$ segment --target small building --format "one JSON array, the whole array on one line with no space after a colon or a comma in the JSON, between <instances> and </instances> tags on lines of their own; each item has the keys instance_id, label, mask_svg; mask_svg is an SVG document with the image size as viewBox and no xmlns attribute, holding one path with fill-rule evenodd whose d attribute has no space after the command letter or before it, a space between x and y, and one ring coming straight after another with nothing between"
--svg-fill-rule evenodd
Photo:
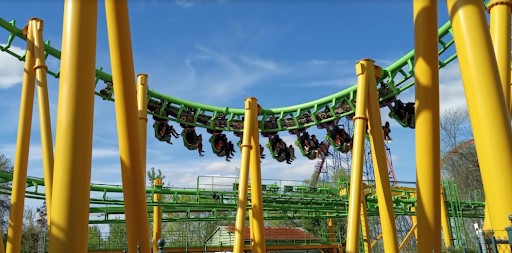
<instances>
[{"instance_id":1,"label":"small building","mask_svg":"<svg viewBox=\"0 0 512 253\"><path fill-rule=\"evenodd\" d=\"M265 237L266 245L270 248L274 245L318 245L329 244L329 243L315 236L311 233L299 227L265 227ZM206 243L206 246L234 246L235 226L219 226ZM267 250L268 253L318 253L323 252L317 249L295 249L293 250ZM244 245L250 245L250 227L245 227L244 236Z\"/></svg>"}]
</instances>

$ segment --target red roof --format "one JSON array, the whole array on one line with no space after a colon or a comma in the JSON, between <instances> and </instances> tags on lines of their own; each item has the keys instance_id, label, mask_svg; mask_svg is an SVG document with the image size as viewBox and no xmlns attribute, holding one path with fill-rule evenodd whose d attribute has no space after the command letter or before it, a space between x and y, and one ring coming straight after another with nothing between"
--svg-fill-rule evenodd
<instances>
[{"instance_id":1,"label":"red roof","mask_svg":"<svg viewBox=\"0 0 512 253\"><path fill-rule=\"evenodd\" d=\"M273 241L280 240L284 241L301 240L316 240L320 241L321 240L302 228L294 227L265 227L265 241ZM244 232L244 240L250 240L250 227L246 226ZM224 226L225 229L232 233L236 232L234 226Z\"/></svg>"}]
</instances>

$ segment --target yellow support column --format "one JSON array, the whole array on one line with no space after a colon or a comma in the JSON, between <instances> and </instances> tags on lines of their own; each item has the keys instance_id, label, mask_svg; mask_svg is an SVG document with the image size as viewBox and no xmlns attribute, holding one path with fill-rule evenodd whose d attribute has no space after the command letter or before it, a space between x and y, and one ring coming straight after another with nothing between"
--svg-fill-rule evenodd
<instances>
[{"instance_id":1,"label":"yellow support column","mask_svg":"<svg viewBox=\"0 0 512 253\"><path fill-rule=\"evenodd\" d=\"M244 247L244 231L245 227L247 203L248 181L249 170L251 151L253 147L251 143L253 133L252 128L257 128L257 123L252 122L253 114L257 114L248 97L245 101L244 131L241 148L241 160L238 193L238 200L236 217L234 242L233 251L235 253L243 253Z\"/></svg>"},{"instance_id":2,"label":"yellow support column","mask_svg":"<svg viewBox=\"0 0 512 253\"><path fill-rule=\"evenodd\" d=\"M417 224L416 222L411 228L404 238L402 242L399 246L399 251L402 251L403 249L409 242L416 230Z\"/></svg>"},{"instance_id":3,"label":"yellow support column","mask_svg":"<svg viewBox=\"0 0 512 253\"><path fill-rule=\"evenodd\" d=\"M43 21L38 19L31 19L34 38L34 53L36 57L34 71L35 69L38 98L39 116L40 123L41 141L42 151L45 189L46 205L47 217L51 217L51 199L53 175L53 167L54 163L53 148L50 114L47 84L47 67L45 63L44 44L42 33L43 29ZM50 219L47 220L49 227L50 225Z\"/></svg>"},{"instance_id":4,"label":"yellow support column","mask_svg":"<svg viewBox=\"0 0 512 253\"><path fill-rule=\"evenodd\" d=\"M441 188L441 224L445 246L446 250L452 247L451 232L449 218L445 200L444 190L445 189Z\"/></svg>"},{"instance_id":5,"label":"yellow support column","mask_svg":"<svg viewBox=\"0 0 512 253\"><path fill-rule=\"evenodd\" d=\"M346 253L357 253L359 248L359 239L360 223L359 219L363 185L362 180L363 178L364 154L365 156L364 145L367 119L366 114L368 78L374 79L373 61L368 59L364 59L357 62L356 67L356 71L358 78L356 110L354 120L354 130L352 163L351 168L352 168L350 186L348 222L347 229Z\"/></svg>"},{"instance_id":6,"label":"yellow support column","mask_svg":"<svg viewBox=\"0 0 512 253\"><path fill-rule=\"evenodd\" d=\"M33 108L35 74L33 69L35 61L34 52L33 32L31 28L32 22L29 20L27 31L27 47L22 85L22 92L21 96L15 157L14 163L12 188L10 206L6 251L10 253L19 253L21 244L23 218L26 182L31 129Z\"/></svg>"},{"instance_id":7,"label":"yellow support column","mask_svg":"<svg viewBox=\"0 0 512 253\"><path fill-rule=\"evenodd\" d=\"M154 196L154 201L156 205L153 208L153 241L152 245L153 249L153 252L158 252L158 245L157 243L160 238L161 240L162 234L162 208L159 204L161 201L162 195L159 193L155 193ZM154 180L154 187L157 189L162 189L162 178L158 178Z\"/></svg>"},{"instance_id":8,"label":"yellow support column","mask_svg":"<svg viewBox=\"0 0 512 253\"><path fill-rule=\"evenodd\" d=\"M328 218L327 221L328 230L328 234L329 242L332 244L336 242L336 237L334 225L334 222L332 218Z\"/></svg>"},{"instance_id":9,"label":"yellow support column","mask_svg":"<svg viewBox=\"0 0 512 253\"><path fill-rule=\"evenodd\" d=\"M367 213L366 200L366 199L363 193L362 195L361 204L361 228L364 247L364 252L366 253L370 253L372 252L372 248L370 235L371 235L369 228L369 222Z\"/></svg>"},{"instance_id":10,"label":"yellow support column","mask_svg":"<svg viewBox=\"0 0 512 253\"><path fill-rule=\"evenodd\" d=\"M143 163L139 128L138 123L136 91L131 39L129 24L127 0L105 0L108 34L111 57L112 72L115 95L115 105L122 175L128 245L127 251L132 252L138 251L136 246L140 245L141 252L150 252L148 216L146 201Z\"/></svg>"},{"instance_id":11,"label":"yellow support column","mask_svg":"<svg viewBox=\"0 0 512 253\"><path fill-rule=\"evenodd\" d=\"M389 172L384 141L384 135L382 127L378 94L376 86L376 78L379 79L382 75L382 69L376 66L375 69L379 71L376 75L373 70L368 72L368 100L367 115L369 116L368 129L370 137L371 149L375 178L376 188L379 207L379 214L381 225L385 252L398 252L398 244L395 219L389 177ZM370 67L374 67L372 61Z\"/></svg>"},{"instance_id":12,"label":"yellow support column","mask_svg":"<svg viewBox=\"0 0 512 253\"><path fill-rule=\"evenodd\" d=\"M419 253L441 252L441 238L439 234L441 230L440 195L440 124L439 101L438 40L437 21L437 0L414 0L415 58L414 62L415 68L416 92L415 110L416 144L417 208L417 238L418 244L417 249Z\"/></svg>"},{"instance_id":13,"label":"yellow support column","mask_svg":"<svg viewBox=\"0 0 512 253\"><path fill-rule=\"evenodd\" d=\"M261 108L257 103L257 98L250 97L245 100L249 105L249 111L254 112L250 116L250 120L253 125L250 129L252 131L250 135L252 148L250 156L250 168L251 190L251 201L252 211L251 230L254 236L254 243L251 249L251 252L262 253L266 253L265 238L265 233L263 213L262 187L261 184L261 169L259 137L258 120L258 116L261 112Z\"/></svg>"},{"instance_id":14,"label":"yellow support column","mask_svg":"<svg viewBox=\"0 0 512 253\"><path fill-rule=\"evenodd\" d=\"M512 115L510 104L511 98L510 78L511 58L510 54L511 50L510 40L511 36L511 14L512 0L491 0L487 8L490 13L490 28L493 45L498 67L502 87L509 116Z\"/></svg>"},{"instance_id":15,"label":"yellow support column","mask_svg":"<svg viewBox=\"0 0 512 253\"><path fill-rule=\"evenodd\" d=\"M476 147L489 216L490 227L495 230L495 237L508 238L504 228L510 225L508 217L512 212L512 195L503 193L510 192L510 179L512 175L512 136L510 122L497 67L496 58L493 54L492 44L484 13L482 2L477 0L447 0L448 7L464 86L470 118L473 130Z\"/></svg>"},{"instance_id":16,"label":"yellow support column","mask_svg":"<svg viewBox=\"0 0 512 253\"><path fill-rule=\"evenodd\" d=\"M63 32L57 122L56 127L55 160L52 190L51 221L49 252L67 252L71 249L77 252L87 252L88 246L87 240L88 236L89 211L93 126L94 97L97 24L97 1L81 0L66 0L64 4Z\"/></svg>"},{"instance_id":17,"label":"yellow support column","mask_svg":"<svg viewBox=\"0 0 512 253\"><path fill-rule=\"evenodd\" d=\"M148 76L147 74L138 74L137 77L137 104L139 121L140 141L141 152L143 164L144 178L146 177L146 165L147 135L147 92L148 88L147 84Z\"/></svg>"}]
</instances>

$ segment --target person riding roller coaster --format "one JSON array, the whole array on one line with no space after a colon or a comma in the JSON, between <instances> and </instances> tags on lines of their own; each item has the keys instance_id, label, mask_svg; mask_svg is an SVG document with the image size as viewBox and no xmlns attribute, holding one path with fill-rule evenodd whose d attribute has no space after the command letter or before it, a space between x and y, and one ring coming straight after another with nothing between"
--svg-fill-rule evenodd
<instances>
[{"instance_id":1,"label":"person riding roller coaster","mask_svg":"<svg viewBox=\"0 0 512 253\"><path fill-rule=\"evenodd\" d=\"M104 99L107 98L111 97L111 96L113 92L113 83L109 81L105 81L105 83L106 87L100 90L100 94Z\"/></svg>"},{"instance_id":2,"label":"person riding roller coaster","mask_svg":"<svg viewBox=\"0 0 512 253\"><path fill-rule=\"evenodd\" d=\"M297 132L298 140L297 138L296 144L299 148L302 154L306 157L311 160L318 158L322 159L330 154L328 151L328 147L329 147L328 143L324 142L320 143L314 134L310 137L308 132L304 131L302 132Z\"/></svg>"},{"instance_id":3,"label":"person riding roller coaster","mask_svg":"<svg viewBox=\"0 0 512 253\"><path fill-rule=\"evenodd\" d=\"M155 121L153 125L154 130L155 132L155 136L158 140L168 142L166 143L173 144L171 141L171 136L172 136L178 139L179 135L176 131L173 126L168 124L168 120L166 119L161 118L157 116L152 116Z\"/></svg>"},{"instance_id":4,"label":"person riding roller coaster","mask_svg":"<svg viewBox=\"0 0 512 253\"><path fill-rule=\"evenodd\" d=\"M210 140L211 143L215 153L219 156L226 156L226 161L230 162L230 160L236 151L234 150L234 146L232 142L228 140L226 135L219 132L213 132L213 134Z\"/></svg>"},{"instance_id":5,"label":"person riding roller coaster","mask_svg":"<svg viewBox=\"0 0 512 253\"><path fill-rule=\"evenodd\" d=\"M330 127L326 129L328 133L326 137L327 139L335 149L343 153L346 153L350 151L352 147L352 139L348 133L346 132L344 128L334 124Z\"/></svg>"},{"instance_id":6,"label":"person riding roller coaster","mask_svg":"<svg viewBox=\"0 0 512 253\"><path fill-rule=\"evenodd\" d=\"M203 146L202 141L202 134L197 135L197 134L194 127L182 124L183 130L181 134L184 142L184 144L189 150L193 150L197 149L199 153L199 156L204 156Z\"/></svg>"},{"instance_id":7,"label":"person riding roller coaster","mask_svg":"<svg viewBox=\"0 0 512 253\"><path fill-rule=\"evenodd\" d=\"M398 123L404 127L415 128L415 103L413 102L409 102L405 104L400 100L398 99L395 101L393 106L391 102L388 106L390 109L389 117L396 119Z\"/></svg>"},{"instance_id":8,"label":"person riding roller coaster","mask_svg":"<svg viewBox=\"0 0 512 253\"><path fill-rule=\"evenodd\" d=\"M268 147L272 155L277 161L281 162L286 160L286 163L289 164L296 158L294 153L294 149L292 145L288 146L287 145L279 136L280 135L274 134L276 135L269 136L269 142L267 143L267 147Z\"/></svg>"},{"instance_id":9,"label":"person riding roller coaster","mask_svg":"<svg viewBox=\"0 0 512 253\"><path fill-rule=\"evenodd\" d=\"M384 140L387 144L388 143L392 141L392 139L389 134L390 134L391 131L390 127L390 123L386 121L384 126L383 127L384 136Z\"/></svg>"}]
</instances>

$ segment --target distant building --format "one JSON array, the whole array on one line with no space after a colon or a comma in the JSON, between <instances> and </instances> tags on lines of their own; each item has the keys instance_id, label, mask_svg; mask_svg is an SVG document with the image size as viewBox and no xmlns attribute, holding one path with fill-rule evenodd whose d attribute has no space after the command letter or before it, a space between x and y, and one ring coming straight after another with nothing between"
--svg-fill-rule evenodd
<instances>
[{"instance_id":1,"label":"distant building","mask_svg":"<svg viewBox=\"0 0 512 253\"><path fill-rule=\"evenodd\" d=\"M329 244L329 243L315 236L302 228L294 227L265 227L265 237L266 245L291 245L295 244L302 245L308 244L309 245L314 245ZM219 226L217 229L207 241L205 246L234 246L235 226ZM266 252L273 253L319 253L322 251L311 249L309 250L278 250L280 251L272 250ZM244 236L244 245L250 245L250 227L245 227Z\"/></svg>"}]
</instances>

